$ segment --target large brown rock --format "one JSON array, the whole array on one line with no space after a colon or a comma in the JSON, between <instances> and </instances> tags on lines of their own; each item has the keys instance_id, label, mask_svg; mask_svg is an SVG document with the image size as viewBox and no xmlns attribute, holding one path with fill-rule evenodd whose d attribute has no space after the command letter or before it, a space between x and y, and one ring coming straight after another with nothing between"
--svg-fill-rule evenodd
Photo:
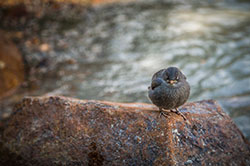
<instances>
[{"instance_id":1,"label":"large brown rock","mask_svg":"<svg viewBox=\"0 0 250 166\"><path fill-rule=\"evenodd\" d=\"M11 94L24 80L24 66L21 54L17 48L12 42L4 33L3 31L0 31L0 99Z\"/></svg>"},{"instance_id":2,"label":"large brown rock","mask_svg":"<svg viewBox=\"0 0 250 166\"><path fill-rule=\"evenodd\" d=\"M139 103L130 103L130 104L99 101L80 100L62 97L27 97L16 107L8 125L3 132L3 142L4 146L11 153L12 161L14 160L13 154L28 165L216 165L250 165L250 147L247 141L228 115L225 114L217 103L211 100L185 104L180 110L187 117L188 121L184 121L182 117L173 113L169 113L169 118L159 117L158 109L154 105ZM7 159L2 159L2 161L7 161Z\"/></svg>"}]
</instances>

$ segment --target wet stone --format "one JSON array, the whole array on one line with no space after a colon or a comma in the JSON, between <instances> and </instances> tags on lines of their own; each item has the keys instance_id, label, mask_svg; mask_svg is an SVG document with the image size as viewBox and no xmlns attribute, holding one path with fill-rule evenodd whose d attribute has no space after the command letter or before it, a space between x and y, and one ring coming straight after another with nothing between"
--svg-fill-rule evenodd
<instances>
[{"instance_id":1,"label":"wet stone","mask_svg":"<svg viewBox=\"0 0 250 166\"><path fill-rule=\"evenodd\" d=\"M187 117L188 121L184 121L182 117L170 112L167 118L159 116L158 108L150 104L138 103L116 103L104 101L82 100L57 96L51 96L49 97L30 97L24 98L22 102L15 107L14 112L3 132L1 142L3 148L10 153L12 160L8 159L8 155L1 156L1 160L5 165L11 164L10 162L20 163L28 165L216 165L250 165L250 147L248 142L234 123L215 101L210 100L188 103L181 107L180 111Z\"/></svg>"}]
</instances>

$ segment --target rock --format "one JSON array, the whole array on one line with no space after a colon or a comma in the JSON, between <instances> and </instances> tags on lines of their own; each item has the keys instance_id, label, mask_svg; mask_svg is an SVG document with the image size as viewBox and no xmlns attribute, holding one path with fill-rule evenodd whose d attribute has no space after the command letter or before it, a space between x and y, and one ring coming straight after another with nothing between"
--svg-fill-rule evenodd
<instances>
[{"instance_id":1,"label":"rock","mask_svg":"<svg viewBox=\"0 0 250 166\"><path fill-rule=\"evenodd\" d=\"M250 165L250 145L228 115L224 113L220 106L214 101L210 100L190 103L186 103L180 110L189 120L185 122L182 117L173 113L169 113L169 118L160 117L156 107L150 104L138 103L115 103L103 101L85 100L79 100L70 98L55 96L49 97L28 97L15 107L14 112L9 121L8 126L4 129L2 138L4 146L11 154L13 162L13 153L20 162L24 162L28 165ZM8 159L4 158L0 161L8 161Z\"/></svg>"},{"instance_id":2,"label":"rock","mask_svg":"<svg viewBox=\"0 0 250 166\"><path fill-rule=\"evenodd\" d=\"M0 37L1 35L0 42L0 91L0 99L3 97L10 95L24 80L24 67L23 63L22 58L17 48L4 34L4 32L0 31Z\"/></svg>"}]
</instances>

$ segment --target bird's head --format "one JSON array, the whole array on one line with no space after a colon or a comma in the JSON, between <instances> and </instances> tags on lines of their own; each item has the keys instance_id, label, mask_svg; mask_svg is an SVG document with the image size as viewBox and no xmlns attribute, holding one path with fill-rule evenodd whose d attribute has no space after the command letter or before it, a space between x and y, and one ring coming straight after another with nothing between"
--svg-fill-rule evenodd
<instances>
[{"instance_id":1,"label":"bird's head","mask_svg":"<svg viewBox=\"0 0 250 166\"><path fill-rule=\"evenodd\" d=\"M165 80L167 84L174 85L180 82L181 80L186 79L186 78L178 68L174 67L170 67L168 68L164 71L162 76L164 80Z\"/></svg>"}]
</instances>

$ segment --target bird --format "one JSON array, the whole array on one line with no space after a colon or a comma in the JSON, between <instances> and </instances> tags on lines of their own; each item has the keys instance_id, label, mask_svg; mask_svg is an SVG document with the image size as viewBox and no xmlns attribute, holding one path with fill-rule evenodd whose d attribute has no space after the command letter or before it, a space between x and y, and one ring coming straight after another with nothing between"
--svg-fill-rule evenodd
<instances>
[{"instance_id":1,"label":"bird","mask_svg":"<svg viewBox=\"0 0 250 166\"><path fill-rule=\"evenodd\" d=\"M148 96L152 103L158 107L160 112L160 115L167 117L163 110L170 110L170 111L182 116L184 120L188 119L178 110L178 106L179 107L185 103L188 99L190 94L190 86L186 79L187 79L185 75L181 72L179 68L175 67L167 67L169 68L159 70L159 71L155 73L152 77L151 84L148 88Z\"/></svg>"}]
</instances>

